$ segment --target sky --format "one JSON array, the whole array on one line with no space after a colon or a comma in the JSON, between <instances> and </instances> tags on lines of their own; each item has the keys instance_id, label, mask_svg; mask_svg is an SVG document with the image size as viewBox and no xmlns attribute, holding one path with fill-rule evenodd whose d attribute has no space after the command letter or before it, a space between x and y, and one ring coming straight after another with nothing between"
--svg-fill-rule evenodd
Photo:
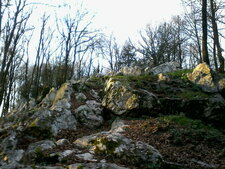
<instances>
[{"instance_id":1,"label":"sky","mask_svg":"<svg viewBox=\"0 0 225 169\"><path fill-rule=\"evenodd\" d=\"M95 17L96 22L95 24L100 26L105 27L106 31L110 32L114 32L114 33L118 40L124 40L135 35L148 24L156 24L163 21L171 19L171 16L181 14L182 8L179 0L86 0L88 8L96 12L96 19Z\"/></svg>"},{"instance_id":2,"label":"sky","mask_svg":"<svg viewBox=\"0 0 225 169\"><path fill-rule=\"evenodd\" d=\"M144 29L147 24L151 24L154 25L167 20L171 19L172 16L181 14L183 9L180 0L75 0L38 0L38 3L50 4L48 5L38 5L39 7L33 11L37 14L33 16L36 17L45 11L48 11L53 16L55 12L60 16L67 12L56 7L63 6L67 8L66 4L70 4L72 8L77 6L77 3L82 3L83 7L87 8L88 11L95 16L93 20L93 26L98 29L100 29L108 35L112 33L116 37L117 41L122 43L130 37L132 40L138 36L138 32L142 29ZM30 2L37 2L37 0L27 0Z\"/></svg>"}]
</instances>

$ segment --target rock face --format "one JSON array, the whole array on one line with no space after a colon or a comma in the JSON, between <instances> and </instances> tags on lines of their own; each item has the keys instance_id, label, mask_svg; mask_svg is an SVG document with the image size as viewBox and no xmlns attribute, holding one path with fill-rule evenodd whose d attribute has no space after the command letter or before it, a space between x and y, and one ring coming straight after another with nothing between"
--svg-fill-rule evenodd
<instances>
[{"instance_id":1,"label":"rock face","mask_svg":"<svg viewBox=\"0 0 225 169\"><path fill-rule=\"evenodd\" d=\"M145 90L132 88L126 81L110 78L106 83L105 92L106 94L103 99L102 104L105 107L110 110L117 115L122 115L127 114L133 111L138 109L142 109L142 110L146 109L150 110L151 109L158 103L157 101L157 97L153 94Z\"/></svg>"},{"instance_id":2,"label":"rock face","mask_svg":"<svg viewBox=\"0 0 225 169\"><path fill-rule=\"evenodd\" d=\"M205 107L204 114L204 118L205 118L207 122L212 123L217 126L224 126L225 112L225 100L219 93L208 99L207 106Z\"/></svg>"},{"instance_id":3,"label":"rock face","mask_svg":"<svg viewBox=\"0 0 225 169\"><path fill-rule=\"evenodd\" d=\"M180 66L179 63L175 62L169 62L162 64L149 70L147 68L146 71L147 72L151 73L155 75L162 73L166 73L171 72L178 70Z\"/></svg>"},{"instance_id":4,"label":"rock face","mask_svg":"<svg viewBox=\"0 0 225 169\"><path fill-rule=\"evenodd\" d=\"M192 73L188 74L188 79L194 83L199 85L202 89L203 91L211 93L215 93L221 91L225 89L225 78L222 78L220 77L211 70L209 66L205 63L201 63L194 69Z\"/></svg>"},{"instance_id":5,"label":"rock face","mask_svg":"<svg viewBox=\"0 0 225 169\"><path fill-rule=\"evenodd\" d=\"M139 67L137 66L133 66L135 67L124 67L118 71L120 72L117 73L117 75L132 76L138 76L142 74L143 74L143 70Z\"/></svg>"},{"instance_id":6,"label":"rock face","mask_svg":"<svg viewBox=\"0 0 225 169\"><path fill-rule=\"evenodd\" d=\"M84 105L79 106L74 112L75 116L80 123L88 127L88 128L92 128L99 127L103 122L102 112L103 108L100 103L95 101L96 100L90 100L85 102L87 103Z\"/></svg>"},{"instance_id":7,"label":"rock face","mask_svg":"<svg viewBox=\"0 0 225 169\"><path fill-rule=\"evenodd\" d=\"M89 163L85 164L79 163L78 164L74 164L69 166L69 169L80 169L78 168L87 169L95 169L99 168L104 169L102 168L106 169L104 168L109 169L129 169L127 168L118 166L118 165L110 163Z\"/></svg>"},{"instance_id":8,"label":"rock face","mask_svg":"<svg viewBox=\"0 0 225 169\"><path fill-rule=\"evenodd\" d=\"M86 97L84 93L87 87L84 81L68 81L67 83L63 84L59 90L52 89L46 97L42 100L40 104L35 106L30 109L19 112L14 112L6 116L3 123L1 123L0 136L0 157L2 156L9 162L14 163L12 162L28 161L34 157L37 148L40 148L41 150L45 150L46 146L55 145L50 141L46 141L52 139L62 130L68 129L72 130L76 130L78 125L83 125L91 128L100 126L103 122L102 109L97 92L93 89L85 93L90 97ZM49 149L53 148L52 147L46 147Z\"/></svg>"},{"instance_id":9,"label":"rock face","mask_svg":"<svg viewBox=\"0 0 225 169\"><path fill-rule=\"evenodd\" d=\"M123 121L119 120L114 121L110 131L96 132L92 134L71 140L63 138L59 140L55 138L65 130L70 134L71 131L77 131L81 127L95 131L105 123L106 117L111 117L124 118L128 117L157 116L163 114L183 114L191 118L199 119L224 129L225 109L225 78L222 78L214 72L205 64L198 65L191 74L173 77L171 74L165 74L165 72L177 70L178 66L176 63L167 63L151 70L154 75L148 73L144 74L142 69L137 67L131 68L124 68L121 73L115 76L96 77L75 81L71 80L61 86L60 90L52 89L40 103L27 109L23 105L20 110L8 114L4 119L0 119L0 168L6 169L13 168L39 168L54 169L65 168L56 166L49 167L50 164L63 163L64 159L74 158L79 160L79 163L66 166L68 168L93 168L104 167L112 169L116 168L126 169L118 164L114 164L106 159L99 159L99 157L109 157L117 161L141 168L151 167L154 168L162 168L163 162L163 158L160 153L153 147L143 142L140 142L129 139L123 135L124 127ZM55 149L56 153L50 153ZM77 132L75 135L82 134Z\"/></svg>"},{"instance_id":10,"label":"rock face","mask_svg":"<svg viewBox=\"0 0 225 169\"><path fill-rule=\"evenodd\" d=\"M153 167L155 166L160 167L162 164L162 157L160 153L153 147L149 145L142 142L136 142L127 138L121 134L121 130L117 130L123 126L124 126L122 122L117 122L117 126L115 123L113 130L112 130L108 132L103 132L83 137L79 139L78 139L74 142L77 146L82 147L88 147L89 151L92 153L97 154L101 154L106 155L112 158L115 158L122 162L125 161L130 164L133 165L145 168L146 167L151 165Z\"/></svg>"}]
</instances>

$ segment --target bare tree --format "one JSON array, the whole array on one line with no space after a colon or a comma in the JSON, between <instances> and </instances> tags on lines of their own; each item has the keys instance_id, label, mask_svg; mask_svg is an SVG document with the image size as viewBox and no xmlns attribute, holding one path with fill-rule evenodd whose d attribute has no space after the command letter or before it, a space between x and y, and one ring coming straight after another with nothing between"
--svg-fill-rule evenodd
<instances>
[{"instance_id":1,"label":"bare tree","mask_svg":"<svg viewBox=\"0 0 225 169\"><path fill-rule=\"evenodd\" d=\"M89 28L91 24L92 17L90 17L89 13L81 9L76 11L74 16L69 15L69 14L61 20L57 19L57 25L58 33L59 31L61 38L61 42L60 42L62 49L61 47L61 52L63 56L64 64L64 68L63 81L70 79L74 76L74 70L76 65L78 64L78 69L81 68L81 63L83 59L84 53L86 53L88 50L90 46L90 42L97 36L97 31L90 31ZM70 62L73 63L69 65ZM79 69L78 72L80 71Z\"/></svg>"},{"instance_id":2,"label":"bare tree","mask_svg":"<svg viewBox=\"0 0 225 169\"><path fill-rule=\"evenodd\" d=\"M189 58L192 60L196 60L198 64L199 63L202 62L202 58L201 39L201 34L202 30L201 19L201 7L199 1L195 0L182 0L185 12L184 17L185 23L186 21L185 28L185 33L187 37L190 44L191 48L190 52L192 53L191 56L195 57L193 58ZM196 64L195 62L192 63Z\"/></svg>"},{"instance_id":3,"label":"bare tree","mask_svg":"<svg viewBox=\"0 0 225 169\"><path fill-rule=\"evenodd\" d=\"M215 57L216 51L217 48L217 54L219 61L220 65L219 70L220 72L224 72L224 59L222 55L222 50L219 39L219 35L217 23L216 18L216 13L218 9L217 5L216 4L215 0L210 0L211 17L211 20L213 32L214 48L213 47L214 51L214 55ZM217 67L216 57L215 59L214 57L216 67Z\"/></svg>"},{"instance_id":4,"label":"bare tree","mask_svg":"<svg viewBox=\"0 0 225 169\"><path fill-rule=\"evenodd\" d=\"M99 49L99 55L101 55L107 61L109 65L109 69L112 71L118 71L120 68L119 63L118 65L121 56L120 55L120 48L116 40L112 33L109 38L103 35L99 40L98 51Z\"/></svg>"},{"instance_id":5,"label":"bare tree","mask_svg":"<svg viewBox=\"0 0 225 169\"><path fill-rule=\"evenodd\" d=\"M208 37L208 33L207 18L207 0L202 0L202 58L203 62L208 63L206 64L210 65L210 62L208 52L208 46L207 41Z\"/></svg>"},{"instance_id":6,"label":"bare tree","mask_svg":"<svg viewBox=\"0 0 225 169\"><path fill-rule=\"evenodd\" d=\"M43 87L43 81L41 84L41 78L43 78L44 77L42 73L43 69L44 61L49 59L47 55L50 44L53 36L53 32L51 30L47 31L48 30L46 27L48 22L49 16L47 16L44 14L41 19L42 21L37 48L37 50L35 58L35 64L34 64L32 73L30 81L29 90L28 94L29 93L31 92L33 97L36 99L40 94L41 91L39 91L41 87L42 85ZM48 78L50 78L49 76Z\"/></svg>"},{"instance_id":7,"label":"bare tree","mask_svg":"<svg viewBox=\"0 0 225 169\"><path fill-rule=\"evenodd\" d=\"M140 32L141 41L139 43L140 47L136 50L139 52L143 55L143 57L148 59L149 60L153 63L153 67L163 63L173 61L178 61L182 66L183 58L182 56L183 54L182 46L185 40L183 29L182 27L183 23L182 19L177 17L178 18L173 18L173 19L170 23L165 22L157 26L153 27L149 25L148 24L145 30L145 31Z\"/></svg>"},{"instance_id":8,"label":"bare tree","mask_svg":"<svg viewBox=\"0 0 225 169\"><path fill-rule=\"evenodd\" d=\"M136 50L134 46L131 42L131 40L127 41L126 41L121 50L120 59L119 58L118 63L119 67L128 66L128 67L132 65L131 64L136 62L137 61L136 54Z\"/></svg>"},{"instance_id":9,"label":"bare tree","mask_svg":"<svg viewBox=\"0 0 225 169\"><path fill-rule=\"evenodd\" d=\"M15 0L13 4L9 4L9 1L5 1L1 0L0 3L0 29L1 45L2 43L0 58L1 63L0 68L0 105L2 104L4 97L8 98L6 96L11 94L5 90L13 85L8 83L13 83L13 81L8 79L13 79L14 74L9 74L15 71L15 65L16 61L20 55L19 51L20 44L24 36L25 32L29 31L28 30L27 26L27 22L31 14L31 12L26 12L25 7L26 9L27 5L26 0ZM7 105L9 103L7 103L9 99L6 99L5 103L3 104ZM5 112L1 115L3 115L8 112ZM6 105L6 111L8 108L7 107Z\"/></svg>"}]
</instances>

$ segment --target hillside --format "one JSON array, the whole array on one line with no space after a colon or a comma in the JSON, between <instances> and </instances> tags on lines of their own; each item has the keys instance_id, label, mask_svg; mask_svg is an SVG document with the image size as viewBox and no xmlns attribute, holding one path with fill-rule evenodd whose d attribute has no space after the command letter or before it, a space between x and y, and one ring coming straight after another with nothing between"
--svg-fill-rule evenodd
<instances>
[{"instance_id":1,"label":"hillside","mask_svg":"<svg viewBox=\"0 0 225 169\"><path fill-rule=\"evenodd\" d=\"M212 71L206 64L200 64L193 70L175 70L172 63L162 67L153 68L149 73L144 72L136 67L124 69L114 74L94 77L77 81L71 80L61 86L59 90L51 89L41 102L27 109L22 105L0 120L0 169L34 169L61 169L65 168L74 169L91 169L95 168L110 169L182 169L198 169L213 168L220 169L225 168L225 77Z\"/></svg>"}]
</instances>

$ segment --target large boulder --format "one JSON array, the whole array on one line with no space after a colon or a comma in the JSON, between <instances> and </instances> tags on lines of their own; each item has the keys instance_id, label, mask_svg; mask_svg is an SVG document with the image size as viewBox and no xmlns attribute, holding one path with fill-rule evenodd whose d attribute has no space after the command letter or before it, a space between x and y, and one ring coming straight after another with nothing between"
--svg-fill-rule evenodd
<instances>
[{"instance_id":1,"label":"large boulder","mask_svg":"<svg viewBox=\"0 0 225 169\"><path fill-rule=\"evenodd\" d=\"M160 65L150 69L150 71L147 67L145 71L147 73L151 73L155 75L162 73L166 73L175 71L179 69L180 68L180 64L177 62L168 62L164 63Z\"/></svg>"},{"instance_id":2,"label":"large boulder","mask_svg":"<svg viewBox=\"0 0 225 169\"><path fill-rule=\"evenodd\" d=\"M209 123L213 124L215 126L222 127L224 128L225 110L225 100L220 94L216 94L209 98L207 102L207 106L205 107L204 114L204 120L208 122Z\"/></svg>"},{"instance_id":3,"label":"large boulder","mask_svg":"<svg viewBox=\"0 0 225 169\"><path fill-rule=\"evenodd\" d=\"M136 89L132 88L128 82L128 81L121 79L117 79L112 77L107 81L106 82L105 91L105 95L102 102L102 105L117 115L123 115L128 114L138 109L142 111L153 109L156 104L158 103L158 99L157 98L154 94L142 89ZM138 113L138 111L135 112Z\"/></svg>"},{"instance_id":4,"label":"large boulder","mask_svg":"<svg viewBox=\"0 0 225 169\"><path fill-rule=\"evenodd\" d=\"M197 65L193 71L193 72L187 75L188 79L194 83L200 86L203 91L205 92L212 93L216 93L225 89L225 78L220 77L220 76L213 71L206 63L202 63L198 65Z\"/></svg>"},{"instance_id":5,"label":"large boulder","mask_svg":"<svg viewBox=\"0 0 225 169\"><path fill-rule=\"evenodd\" d=\"M118 165L110 163L84 163L86 164L82 163L78 163L70 165L69 164L69 169L82 169L80 168L85 169L129 169L127 168L118 166Z\"/></svg>"},{"instance_id":6,"label":"large boulder","mask_svg":"<svg viewBox=\"0 0 225 169\"><path fill-rule=\"evenodd\" d=\"M163 165L162 157L160 153L153 147L145 143L138 141L137 142L127 138L121 134L124 131L120 130L125 126L121 122L117 122L114 126L111 131L107 132L102 132L88 136L85 136L76 140L74 143L79 147L84 148L88 148L90 153L95 154L99 154L104 155L111 158L115 158L116 159L122 163L128 163L131 165L136 166L142 168L144 168L148 166L156 167L160 168L161 165Z\"/></svg>"},{"instance_id":7,"label":"large boulder","mask_svg":"<svg viewBox=\"0 0 225 169\"><path fill-rule=\"evenodd\" d=\"M117 72L117 75L133 76L138 76L142 74L143 72L143 70L139 67L137 66L129 67L126 66L122 68Z\"/></svg>"},{"instance_id":8,"label":"large boulder","mask_svg":"<svg viewBox=\"0 0 225 169\"><path fill-rule=\"evenodd\" d=\"M77 124L77 120L75 118L69 110L64 110L61 112L54 111L46 109L41 109L33 112L35 113L27 119L27 124L25 128L24 127L24 131L27 131L27 134L34 132L37 133L40 129L40 134L42 133L41 131L44 131L48 129L49 136L50 135L57 135L60 130L65 129L76 129ZM37 137L39 137L38 134Z\"/></svg>"},{"instance_id":9,"label":"large boulder","mask_svg":"<svg viewBox=\"0 0 225 169\"><path fill-rule=\"evenodd\" d=\"M95 100L88 100L87 99L86 104L80 106L74 110L74 114L79 123L80 123L85 126L89 128L93 128L98 127L103 124L103 118L102 114L103 108L100 103Z\"/></svg>"}]
</instances>

